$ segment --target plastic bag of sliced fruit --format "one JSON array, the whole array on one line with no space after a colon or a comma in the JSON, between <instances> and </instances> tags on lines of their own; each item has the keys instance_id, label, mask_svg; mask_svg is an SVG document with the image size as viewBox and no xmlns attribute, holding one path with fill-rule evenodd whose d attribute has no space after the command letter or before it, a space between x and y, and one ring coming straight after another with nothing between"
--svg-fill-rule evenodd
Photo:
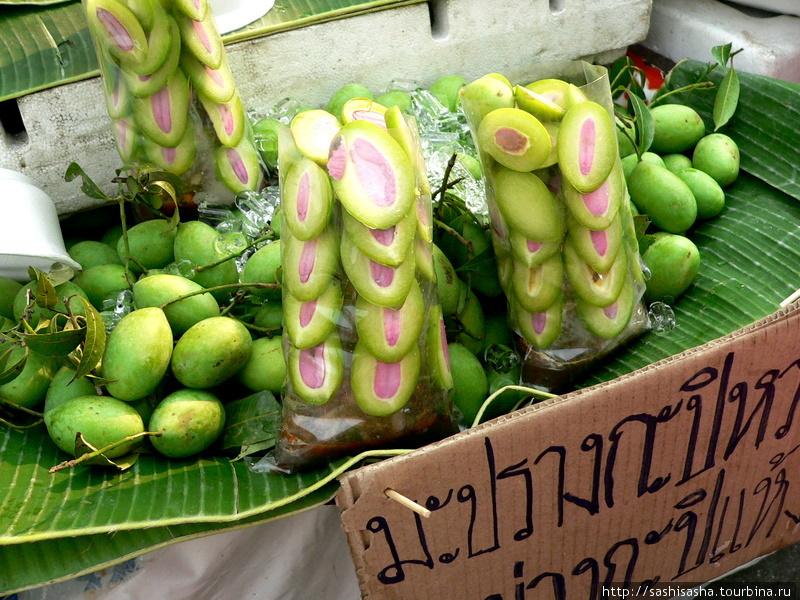
<instances>
[{"instance_id":1,"label":"plastic bag of sliced fruit","mask_svg":"<svg viewBox=\"0 0 800 600\"><path fill-rule=\"evenodd\" d=\"M283 421L274 459L279 467L292 470L320 460L369 448L401 443L404 447L431 442L455 432L448 389L452 387L443 317L437 294L432 252L433 225L430 190L414 124L396 106L388 109L365 98L348 101L339 116L318 109L301 112L279 132L284 340L288 379L283 395Z\"/></svg>"},{"instance_id":2,"label":"plastic bag of sliced fruit","mask_svg":"<svg viewBox=\"0 0 800 600\"><path fill-rule=\"evenodd\" d=\"M501 283L508 302L510 318L523 359L522 383L552 391L564 389L581 370L648 327L647 311L641 300L645 287L631 207L619 158L610 87L605 68L579 61L538 64L527 81L514 85L501 74L488 74L462 88L461 101L483 165L492 237Z\"/></svg>"},{"instance_id":3,"label":"plastic bag of sliced fruit","mask_svg":"<svg viewBox=\"0 0 800 600\"><path fill-rule=\"evenodd\" d=\"M101 69L107 106L118 151L125 166L137 170L143 167L160 169L181 177L185 192L216 202L230 203L238 192L257 189L262 185L263 175L249 125L208 0L83 0Z\"/></svg>"}]
</instances>

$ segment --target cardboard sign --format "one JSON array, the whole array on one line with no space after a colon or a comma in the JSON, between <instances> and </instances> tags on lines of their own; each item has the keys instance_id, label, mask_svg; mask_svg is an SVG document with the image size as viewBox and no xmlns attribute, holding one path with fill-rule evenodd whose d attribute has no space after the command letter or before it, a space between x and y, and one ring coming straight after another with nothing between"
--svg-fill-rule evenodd
<instances>
[{"instance_id":1,"label":"cardboard sign","mask_svg":"<svg viewBox=\"0 0 800 600\"><path fill-rule=\"evenodd\" d=\"M604 597L604 584L705 582L755 558L800 540L800 308L777 313L745 329L610 382L530 407L404 456L361 468L345 476L337 499L364 599L560 600ZM427 519L386 496L390 488L431 510Z\"/></svg>"}]
</instances>

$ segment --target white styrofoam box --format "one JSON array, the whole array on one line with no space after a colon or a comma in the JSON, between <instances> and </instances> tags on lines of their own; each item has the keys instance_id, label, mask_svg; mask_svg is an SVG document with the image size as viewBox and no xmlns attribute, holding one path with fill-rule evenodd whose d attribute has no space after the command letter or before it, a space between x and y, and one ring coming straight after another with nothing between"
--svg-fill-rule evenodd
<instances>
[{"instance_id":1,"label":"white styrofoam box","mask_svg":"<svg viewBox=\"0 0 800 600\"><path fill-rule=\"evenodd\" d=\"M800 3L796 0L731 0L737 4L765 10L780 14L790 14L800 16Z\"/></svg>"},{"instance_id":2,"label":"white styrofoam box","mask_svg":"<svg viewBox=\"0 0 800 600\"><path fill-rule=\"evenodd\" d=\"M675 61L686 57L710 63L713 59L709 50L714 46L732 43L732 50L743 49L734 59L735 67L739 70L800 83L800 17L790 15L762 13L758 15L715 0L656 0L653 5L649 32L643 44L648 48ZM792 1L800 7L800 2Z\"/></svg>"},{"instance_id":3,"label":"white styrofoam box","mask_svg":"<svg viewBox=\"0 0 800 600\"><path fill-rule=\"evenodd\" d=\"M308 105L324 105L332 93L346 83L357 81L378 92L384 90L393 79L413 80L426 87L441 75L458 73L469 79L491 72L505 73L511 78L534 62L583 58L602 60L617 58L627 46L645 39L653 0L461 0L434 0L319 24L226 46L228 56L241 97L252 110L263 110L288 96ZM0 133L0 166L20 170L50 194L63 215L95 204L81 195L78 182L65 183L63 176L70 161L77 161L97 183L109 182L120 162L114 148L100 80L96 78L35 93L19 99L19 107L28 135L12 137ZM109 183L105 187L110 191L115 188Z\"/></svg>"}]
</instances>

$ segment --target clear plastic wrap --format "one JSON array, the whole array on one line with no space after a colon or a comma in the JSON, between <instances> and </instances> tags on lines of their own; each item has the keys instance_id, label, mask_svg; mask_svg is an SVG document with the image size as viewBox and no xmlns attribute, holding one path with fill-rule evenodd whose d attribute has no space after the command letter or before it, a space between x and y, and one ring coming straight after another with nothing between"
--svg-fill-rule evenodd
<instances>
[{"instance_id":1,"label":"clear plastic wrap","mask_svg":"<svg viewBox=\"0 0 800 600\"><path fill-rule=\"evenodd\" d=\"M117 149L124 165L135 170L145 167L162 169L180 177L186 192L217 202L232 202L236 193L258 190L263 181L263 173L250 128L208 0L82 0L99 60L107 105Z\"/></svg>"},{"instance_id":2,"label":"clear plastic wrap","mask_svg":"<svg viewBox=\"0 0 800 600\"><path fill-rule=\"evenodd\" d=\"M501 282L508 302L510 323L516 334L523 365L520 383L555 392L565 389L579 372L649 326L642 298L645 287L632 211L618 154L611 94L606 69L580 61L537 64L525 85L512 85L504 76L490 73L462 89L461 100L483 165L492 238Z\"/></svg>"},{"instance_id":3,"label":"clear plastic wrap","mask_svg":"<svg viewBox=\"0 0 800 600\"><path fill-rule=\"evenodd\" d=\"M284 313L284 345L289 380L284 390L281 433L274 459L279 468L293 470L335 456L388 445L421 445L455 432L448 389L452 386L443 321L437 293L432 258L432 223L430 191L415 129L396 107L390 110L365 100L346 104L343 126L336 117L322 110L303 111L278 133L281 199L282 288Z\"/></svg>"}]
</instances>

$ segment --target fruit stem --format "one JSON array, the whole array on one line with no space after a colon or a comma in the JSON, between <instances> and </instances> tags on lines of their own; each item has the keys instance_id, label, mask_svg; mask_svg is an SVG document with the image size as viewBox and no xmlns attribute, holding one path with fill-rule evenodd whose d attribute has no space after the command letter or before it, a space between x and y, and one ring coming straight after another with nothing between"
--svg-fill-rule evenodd
<instances>
[{"instance_id":1,"label":"fruit stem","mask_svg":"<svg viewBox=\"0 0 800 600\"><path fill-rule=\"evenodd\" d=\"M714 87L714 83L710 81L701 81L678 88L675 89L660 95L652 99L650 103L650 108L660 103L663 99L675 94L694 91L696 89L705 89Z\"/></svg>"},{"instance_id":2,"label":"fruit stem","mask_svg":"<svg viewBox=\"0 0 800 600\"><path fill-rule=\"evenodd\" d=\"M1 396L0 397L0 404L4 404L9 406L20 411L36 417L41 419L44 416L43 413L38 412L13 402Z\"/></svg>"},{"instance_id":3,"label":"fruit stem","mask_svg":"<svg viewBox=\"0 0 800 600\"><path fill-rule=\"evenodd\" d=\"M474 427L479 424L486 410L495 398L508 390L512 390L525 392L529 396L537 397L540 399L547 399L558 398L558 395L549 393L544 391L519 385L508 385L500 388L493 393L484 401L475 418L471 426ZM522 401L514 408L511 412L519 407Z\"/></svg>"},{"instance_id":4,"label":"fruit stem","mask_svg":"<svg viewBox=\"0 0 800 600\"><path fill-rule=\"evenodd\" d=\"M163 434L160 432L151 432L145 431L127 436L104 447L82 455L74 459L68 460L50 468L48 472L52 474L60 470L73 467L81 464L93 458L103 455L107 452L116 448L130 441L147 436L152 436L159 437Z\"/></svg>"},{"instance_id":5,"label":"fruit stem","mask_svg":"<svg viewBox=\"0 0 800 600\"><path fill-rule=\"evenodd\" d=\"M274 234L271 230L270 232L256 239L245 246L237 252L229 255L212 263L206 265L200 266L195 269L195 273L200 273L238 257L245 251L254 246L264 241L273 240Z\"/></svg>"},{"instance_id":6,"label":"fruit stem","mask_svg":"<svg viewBox=\"0 0 800 600\"><path fill-rule=\"evenodd\" d=\"M236 289L244 287L251 287L259 289L276 290L281 289L281 284L277 283L265 283L253 282L251 283L238 283L224 284L201 289L174 298L160 305L161 309L185 299L198 295L219 290Z\"/></svg>"},{"instance_id":7,"label":"fruit stem","mask_svg":"<svg viewBox=\"0 0 800 600\"><path fill-rule=\"evenodd\" d=\"M27 425L18 425L10 422L4 419L0 418L0 424L3 424L13 429L18 430L23 430L32 428L38 425L43 422L43 419L39 419L31 424Z\"/></svg>"}]
</instances>

